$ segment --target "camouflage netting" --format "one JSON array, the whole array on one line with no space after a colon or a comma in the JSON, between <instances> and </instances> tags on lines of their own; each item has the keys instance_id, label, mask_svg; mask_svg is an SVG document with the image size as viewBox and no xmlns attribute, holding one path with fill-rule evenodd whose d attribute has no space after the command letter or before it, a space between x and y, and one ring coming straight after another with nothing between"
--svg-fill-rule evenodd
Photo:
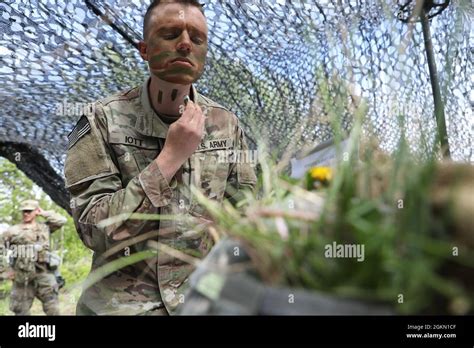
<instances>
[{"instance_id":1,"label":"camouflage netting","mask_svg":"<svg viewBox=\"0 0 474 348\"><path fill-rule=\"evenodd\" d=\"M241 119L252 143L264 135L271 139L272 148L285 149L290 141L299 146L321 142L332 137L321 95L326 88L332 93L343 88L350 91L355 98L362 96L369 104L369 121L365 129L378 135L387 150L397 147L402 128L406 130L414 148L418 147L423 133L431 142L436 129L432 94L421 26L400 21L407 12L399 12L400 4L408 1L308 1L214 0L204 2L210 30L210 40L207 70L197 86L200 91L234 111ZM0 4L0 57L1 101L0 143L11 142L27 143L41 152L61 175L65 152L66 137L87 103L141 83L147 75L147 69L134 46L141 36L142 19L149 0L3 0ZM452 156L455 160L474 161L472 107L474 100L472 89L472 47L470 40L473 9L470 0L451 1L447 8L431 20L431 31L445 109ZM349 129L352 122L347 115L342 117L344 128ZM407 116L403 124L399 122L399 115Z\"/></svg>"}]
</instances>

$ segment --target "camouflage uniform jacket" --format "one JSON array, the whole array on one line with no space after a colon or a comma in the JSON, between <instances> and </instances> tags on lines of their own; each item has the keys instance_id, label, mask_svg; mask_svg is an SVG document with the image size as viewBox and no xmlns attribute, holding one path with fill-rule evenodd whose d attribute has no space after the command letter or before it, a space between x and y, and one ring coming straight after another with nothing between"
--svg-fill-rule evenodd
<instances>
[{"instance_id":1,"label":"camouflage uniform jacket","mask_svg":"<svg viewBox=\"0 0 474 348\"><path fill-rule=\"evenodd\" d=\"M1 241L5 248L13 249L15 246L16 250L13 254L18 256L13 267L15 271L19 271L15 268L19 265L19 258L28 258L35 262L36 269L42 271L47 271L48 253L50 246L50 233L55 231L66 223L66 218L59 214L53 211L44 211L42 215L46 218L46 222L37 222L34 224L20 224L12 226L1 236Z\"/></svg>"},{"instance_id":2,"label":"camouflage uniform jacket","mask_svg":"<svg viewBox=\"0 0 474 348\"><path fill-rule=\"evenodd\" d=\"M147 81L141 86L94 103L94 113L82 117L70 135L65 170L67 186L71 194L71 206L77 229L83 242L94 251L92 271L111 261L151 249L157 250L158 242L200 258L207 254L212 244L207 231L189 227L185 222L185 217L200 217L204 212L190 193L191 185L201 190L205 196L220 202L225 198L236 200L244 188L253 189L256 179L253 167L249 164L230 160L234 150L247 150L247 145L236 116L221 106L201 95L192 86L192 98L207 114L204 137L200 146L168 184L154 160L162 149L167 133L168 127L151 108ZM121 268L85 289L78 304L78 314L160 314L173 313L183 299L182 295L187 284L187 278L194 267L158 250L155 256ZM131 217L131 213L158 214L164 219L151 221Z\"/></svg>"}]
</instances>

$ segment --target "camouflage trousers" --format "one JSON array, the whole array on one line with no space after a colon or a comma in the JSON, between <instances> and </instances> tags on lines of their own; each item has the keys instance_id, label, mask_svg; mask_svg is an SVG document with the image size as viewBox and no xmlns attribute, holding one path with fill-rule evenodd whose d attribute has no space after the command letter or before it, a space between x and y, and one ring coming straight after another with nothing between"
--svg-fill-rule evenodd
<instances>
[{"instance_id":1,"label":"camouflage trousers","mask_svg":"<svg viewBox=\"0 0 474 348\"><path fill-rule=\"evenodd\" d=\"M32 279L25 283L14 281L10 297L10 310L16 314L14 315L30 315L30 311L35 297L39 299L42 302L43 310L47 315L59 315L58 286L55 276L49 272L37 272Z\"/></svg>"}]
</instances>

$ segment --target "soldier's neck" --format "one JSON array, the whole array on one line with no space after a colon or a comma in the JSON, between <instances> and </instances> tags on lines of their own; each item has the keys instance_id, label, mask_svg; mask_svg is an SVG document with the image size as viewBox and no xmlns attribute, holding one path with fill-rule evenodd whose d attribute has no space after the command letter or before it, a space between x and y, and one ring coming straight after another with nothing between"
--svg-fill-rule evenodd
<instances>
[{"instance_id":1,"label":"soldier's neck","mask_svg":"<svg viewBox=\"0 0 474 348\"><path fill-rule=\"evenodd\" d=\"M34 227L36 224L36 220L34 219L28 222L23 221L23 225L26 225Z\"/></svg>"},{"instance_id":2,"label":"soldier's neck","mask_svg":"<svg viewBox=\"0 0 474 348\"><path fill-rule=\"evenodd\" d=\"M182 85L168 82L160 79L152 75L148 88L150 100L153 108L157 113L179 117L180 115L180 107L182 108L184 104L183 100L186 95L190 95L191 91L191 84L187 85Z\"/></svg>"}]
</instances>

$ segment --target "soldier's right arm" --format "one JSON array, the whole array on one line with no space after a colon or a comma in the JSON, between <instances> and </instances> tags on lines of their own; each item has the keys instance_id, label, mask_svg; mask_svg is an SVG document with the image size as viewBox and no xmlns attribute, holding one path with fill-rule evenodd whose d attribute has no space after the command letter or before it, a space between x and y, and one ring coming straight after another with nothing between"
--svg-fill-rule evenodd
<instances>
[{"instance_id":1,"label":"soldier's right arm","mask_svg":"<svg viewBox=\"0 0 474 348\"><path fill-rule=\"evenodd\" d=\"M10 242L11 228L11 227L4 232L0 234L0 246L2 246L6 247L8 241L8 243Z\"/></svg>"},{"instance_id":2,"label":"soldier's right arm","mask_svg":"<svg viewBox=\"0 0 474 348\"><path fill-rule=\"evenodd\" d=\"M12 227L9 227L5 232L1 233L0 234L0 258L3 257L7 257L11 239L11 233Z\"/></svg>"},{"instance_id":3,"label":"soldier's right arm","mask_svg":"<svg viewBox=\"0 0 474 348\"><path fill-rule=\"evenodd\" d=\"M50 230L50 232L53 232L57 230L66 224L67 220L65 217L60 214L55 212L56 211L43 211L42 216L46 219L46 223L48 226Z\"/></svg>"},{"instance_id":4,"label":"soldier's right arm","mask_svg":"<svg viewBox=\"0 0 474 348\"><path fill-rule=\"evenodd\" d=\"M76 226L84 243L90 248L96 251L104 251L104 243L107 238L111 242L125 240L140 233L147 221L128 218L133 213L158 213L159 208L168 204L172 195L172 189L159 170L156 160L152 162L140 173L128 182L125 188L122 183L120 173L114 160L113 152L107 141L107 123L102 104L98 101L95 108L95 115L83 116L69 136L69 143L65 167L66 184L71 194L71 208ZM118 216L122 217L113 223L106 226L98 225L105 219Z\"/></svg>"},{"instance_id":5,"label":"soldier's right arm","mask_svg":"<svg viewBox=\"0 0 474 348\"><path fill-rule=\"evenodd\" d=\"M6 232L2 232L4 233L0 233L0 257L2 257L6 252L6 243L5 236L4 236Z\"/></svg>"}]
</instances>

